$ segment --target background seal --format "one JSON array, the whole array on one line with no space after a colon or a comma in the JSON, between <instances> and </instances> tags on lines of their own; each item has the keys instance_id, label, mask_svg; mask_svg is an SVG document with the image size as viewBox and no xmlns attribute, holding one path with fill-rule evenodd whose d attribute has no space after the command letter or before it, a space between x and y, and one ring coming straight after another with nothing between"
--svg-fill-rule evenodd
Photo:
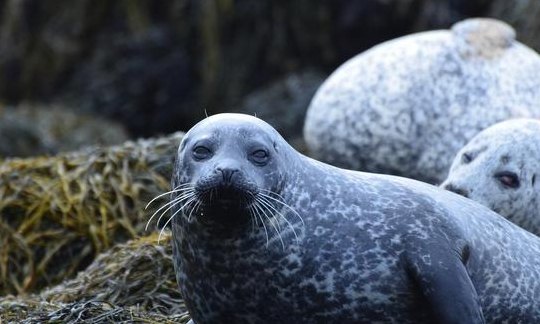
<instances>
[{"instance_id":1,"label":"background seal","mask_svg":"<svg viewBox=\"0 0 540 324\"><path fill-rule=\"evenodd\" d=\"M276 323L285 322L328 322L473 323L511 321L538 322L540 316L540 238L518 227L480 204L445 190L409 179L344 170L305 157L288 145L271 126L254 117L235 114L221 114L204 119L187 133L180 146L173 174L172 221L174 259L179 285L195 323L226 322ZM271 191L274 200L266 198Z\"/></svg>"},{"instance_id":2,"label":"background seal","mask_svg":"<svg viewBox=\"0 0 540 324\"><path fill-rule=\"evenodd\" d=\"M502 122L488 128L477 135L459 151L452 163L448 177L441 186L446 189L457 193L483 204L521 227L540 236L540 121L531 119L517 119Z\"/></svg>"},{"instance_id":3,"label":"background seal","mask_svg":"<svg viewBox=\"0 0 540 324\"><path fill-rule=\"evenodd\" d=\"M537 53L515 40L515 32L507 24L493 19L477 18L456 23L451 29L418 33L383 43L354 57L339 67L321 86L312 100L305 119L304 136L310 152L315 158L340 167L358 170L399 175L438 184L445 179L451 160L462 146L480 131L500 121L519 117L540 118L540 73L540 58Z\"/></svg>"}]
</instances>

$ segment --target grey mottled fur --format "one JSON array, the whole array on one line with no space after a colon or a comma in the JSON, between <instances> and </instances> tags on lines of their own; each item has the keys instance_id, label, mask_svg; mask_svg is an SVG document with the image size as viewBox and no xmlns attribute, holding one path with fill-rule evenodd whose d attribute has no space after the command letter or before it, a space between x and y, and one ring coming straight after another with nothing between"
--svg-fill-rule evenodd
<instances>
[{"instance_id":1,"label":"grey mottled fur","mask_svg":"<svg viewBox=\"0 0 540 324\"><path fill-rule=\"evenodd\" d=\"M310 104L305 121L304 136L311 154L318 159L340 167L358 170L399 175L438 184L445 179L451 160L463 145L481 130L506 119L522 117L540 118L540 56L514 39L514 32L510 26L492 19L471 19L455 24L452 29L418 33L386 42L354 57L338 68L321 86Z\"/></svg>"},{"instance_id":2,"label":"grey mottled fur","mask_svg":"<svg viewBox=\"0 0 540 324\"><path fill-rule=\"evenodd\" d=\"M441 186L462 194L484 205L500 214L516 224L533 233L540 235L540 121L531 119L517 119L502 122L488 128L477 135L459 151L452 163L448 177ZM519 178L519 186L515 188L506 186L498 176L503 173L513 173Z\"/></svg>"},{"instance_id":3,"label":"grey mottled fur","mask_svg":"<svg viewBox=\"0 0 540 324\"><path fill-rule=\"evenodd\" d=\"M267 247L265 233L260 223L256 228L232 228L229 236L215 236L201 222L207 215L192 214L191 220L183 213L173 219L173 249L178 282L190 312L196 323L400 323L483 322L482 315L488 323L516 322L531 323L540 321L540 239L473 201L433 186L404 178L343 170L314 160L300 154L287 144L271 126L253 117L233 114L222 114L207 118L193 128L184 138L207 137L212 133L220 145L212 159L200 164L190 162L189 145L181 144L173 178L173 186L197 181L193 174L210 165L228 159L241 162L246 156L237 144L254 136L262 135L273 142L271 180L284 182L279 192L287 204L300 214L304 222L286 208L281 209L300 236L298 242L282 218L272 215L281 224L284 249L275 231L270 231L270 242Z\"/></svg>"}]
</instances>

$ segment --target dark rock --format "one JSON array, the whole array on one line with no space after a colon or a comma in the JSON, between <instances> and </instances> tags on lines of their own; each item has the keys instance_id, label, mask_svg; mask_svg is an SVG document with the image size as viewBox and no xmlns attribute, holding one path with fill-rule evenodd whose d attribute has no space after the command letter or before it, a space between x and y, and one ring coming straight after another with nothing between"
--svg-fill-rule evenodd
<instances>
[{"instance_id":1,"label":"dark rock","mask_svg":"<svg viewBox=\"0 0 540 324\"><path fill-rule=\"evenodd\" d=\"M254 115L266 121L276 128L287 140L291 141L295 144L301 145L302 135L302 129L307 108L314 94L325 78L323 74L309 71L305 72L292 74L248 95L244 100L239 111L244 113Z\"/></svg>"},{"instance_id":2,"label":"dark rock","mask_svg":"<svg viewBox=\"0 0 540 324\"><path fill-rule=\"evenodd\" d=\"M128 139L125 129L117 123L101 118L97 118L90 115L81 115L67 109L55 106L40 106L24 104L16 107L8 107L0 110L0 157L26 157L70 151L93 145L107 145L120 144Z\"/></svg>"},{"instance_id":3,"label":"dark rock","mask_svg":"<svg viewBox=\"0 0 540 324\"><path fill-rule=\"evenodd\" d=\"M313 68L328 72L353 55L385 40L420 29L448 27L448 20L481 12L487 0L466 1L462 0L443 1L411 0L322 1L178 0L163 2L154 1L58 0L54 4L33 0L6 0L0 4L0 98L12 104L24 100L57 102L86 111L96 112L124 123L132 134L143 136L186 129L203 117L205 109L211 114L239 106L245 95L291 73ZM456 12L441 20L434 14L447 11Z\"/></svg>"}]
</instances>

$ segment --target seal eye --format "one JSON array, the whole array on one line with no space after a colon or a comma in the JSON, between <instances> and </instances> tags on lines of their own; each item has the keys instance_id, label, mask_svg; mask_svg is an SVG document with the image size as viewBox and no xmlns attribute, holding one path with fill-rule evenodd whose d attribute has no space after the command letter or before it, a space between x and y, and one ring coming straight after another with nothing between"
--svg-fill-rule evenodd
<instances>
[{"instance_id":1,"label":"seal eye","mask_svg":"<svg viewBox=\"0 0 540 324\"><path fill-rule=\"evenodd\" d=\"M511 172L500 172L495 175L496 179L504 186L510 188L516 189L520 186L520 182L518 177L515 173Z\"/></svg>"},{"instance_id":2,"label":"seal eye","mask_svg":"<svg viewBox=\"0 0 540 324\"><path fill-rule=\"evenodd\" d=\"M212 153L210 149L204 146L196 146L193 150L193 157L197 160L201 160L206 159L210 157Z\"/></svg>"},{"instance_id":3,"label":"seal eye","mask_svg":"<svg viewBox=\"0 0 540 324\"><path fill-rule=\"evenodd\" d=\"M463 153L463 154L461 159L463 164L467 164L471 162L472 162L473 158L473 157L471 153Z\"/></svg>"},{"instance_id":4,"label":"seal eye","mask_svg":"<svg viewBox=\"0 0 540 324\"><path fill-rule=\"evenodd\" d=\"M269 156L268 152L264 150L260 149L253 152L250 157L253 162L258 165L264 165L268 162Z\"/></svg>"}]
</instances>

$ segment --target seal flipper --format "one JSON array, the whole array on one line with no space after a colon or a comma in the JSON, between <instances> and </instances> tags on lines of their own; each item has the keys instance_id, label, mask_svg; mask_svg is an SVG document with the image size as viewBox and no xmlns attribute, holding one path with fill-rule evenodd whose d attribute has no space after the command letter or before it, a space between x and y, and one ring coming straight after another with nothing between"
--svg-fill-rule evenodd
<instances>
[{"instance_id":1,"label":"seal flipper","mask_svg":"<svg viewBox=\"0 0 540 324\"><path fill-rule=\"evenodd\" d=\"M462 256L469 253L466 246L460 254L448 246L440 244L434 244L425 249L415 245L413 250L410 246L403 255L406 269L409 274L430 306L435 322L448 324L453 323L485 323L482 311L476 290L467 272Z\"/></svg>"}]
</instances>

